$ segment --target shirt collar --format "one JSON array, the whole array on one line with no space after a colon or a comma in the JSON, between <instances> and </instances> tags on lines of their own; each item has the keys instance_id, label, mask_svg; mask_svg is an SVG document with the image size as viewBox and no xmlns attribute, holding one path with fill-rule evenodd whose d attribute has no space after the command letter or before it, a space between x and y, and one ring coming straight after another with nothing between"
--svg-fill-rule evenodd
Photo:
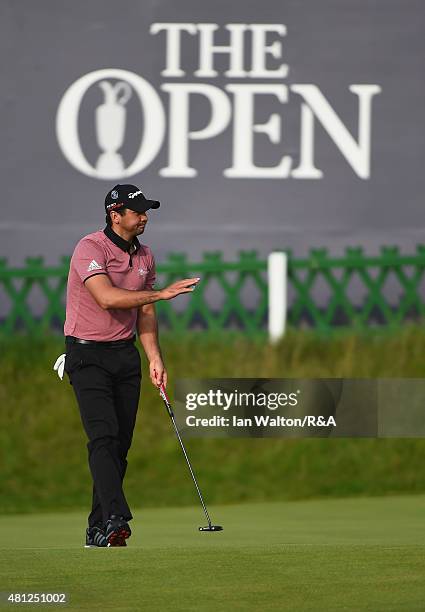
<instances>
[{"instance_id":1,"label":"shirt collar","mask_svg":"<svg viewBox=\"0 0 425 612\"><path fill-rule=\"evenodd\" d=\"M115 232L113 230L108 224L103 230L105 235L117 246L125 252L130 254L137 251L139 249L140 245L139 241L138 241L137 237L134 237L132 243L124 239Z\"/></svg>"}]
</instances>

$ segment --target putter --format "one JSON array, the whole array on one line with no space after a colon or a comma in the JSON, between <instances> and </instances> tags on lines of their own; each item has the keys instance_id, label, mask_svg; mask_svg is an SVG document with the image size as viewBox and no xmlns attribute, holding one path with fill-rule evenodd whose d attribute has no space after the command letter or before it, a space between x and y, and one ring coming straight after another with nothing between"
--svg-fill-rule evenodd
<instances>
[{"instance_id":1,"label":"putter","mask_svg":"<svg viewBox=\"0 0 425 612\"><path fill-rule=\"evenodd\" d=\"M184 455L192 477L206 517L209 525L204 527L199 527L199 531L206 531L210 532L215 531L222 531L223 527L219 525L213 525L210 518L199 487L194 473L185 448L178 429L174 418L174 414L163 385L162 383L158 389L163 400L168 413L171 419L177 436Z\"/></svg>"}]
</instances>

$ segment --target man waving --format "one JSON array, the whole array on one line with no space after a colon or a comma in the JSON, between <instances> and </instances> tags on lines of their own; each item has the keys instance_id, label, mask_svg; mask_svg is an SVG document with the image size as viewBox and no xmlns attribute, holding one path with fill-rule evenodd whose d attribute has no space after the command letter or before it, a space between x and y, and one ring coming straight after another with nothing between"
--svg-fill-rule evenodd
<instances>
[{"instance_id":1,"label":"man waving","mask_svg":"<svg viewBox=\"0 0 425 612\"><path fill-rule=\"evenodd\" d=\"M147 210L159 208L160 202L146 198L137 186L118 184L105 197L106 226L104 230L91 233L80 240L72 254L67 287L66 319L64 328L66 351L64 368L73 387L79 407L82 423L88 438L88 461L93 480L93 499L86 532L86 546L126 546L126 539L132 534L128 522L132 517L123 489L123 481L127 466L127 454L131 444L140 395L141 373L140 355L134 343L137 333L149 361L150 379L155 386L166 385L167 377L158 340L158 330L154 304L159 300L169 300L180 294L193 291L199 278L183 279L161 290L154 289L155 277L155 261L149 247L138 242L137 236L143 234L148 220Z\"/></svg>"}]
</instances>

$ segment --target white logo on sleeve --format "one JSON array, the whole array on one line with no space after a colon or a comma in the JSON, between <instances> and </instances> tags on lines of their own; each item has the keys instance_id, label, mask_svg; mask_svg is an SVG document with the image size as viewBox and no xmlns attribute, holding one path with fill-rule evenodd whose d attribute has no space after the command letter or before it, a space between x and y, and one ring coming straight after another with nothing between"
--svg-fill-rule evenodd
<instances>
[{"instance_id":1,"label":"white logo on sleeve","mask_svg":"<svg viewBox=\"0 0 425 612\"><path fill-rule=\"evenodd\" d=\"M90 271L102 269L102 266L98 264L95 260L92 260L89 265L87 269L87 271Z\"/></svg>"},{"instance_id":2,"label":"white logo on sleeve","mask_svg":"<svg viewBox=\"0 0 425 612\"><path fill-rule=\"evenodd\" d=\"M147 274L148 272L149 271L142 268L139 268L138 271L140 276L143 276Z\"/></svg>"}]
</instances>

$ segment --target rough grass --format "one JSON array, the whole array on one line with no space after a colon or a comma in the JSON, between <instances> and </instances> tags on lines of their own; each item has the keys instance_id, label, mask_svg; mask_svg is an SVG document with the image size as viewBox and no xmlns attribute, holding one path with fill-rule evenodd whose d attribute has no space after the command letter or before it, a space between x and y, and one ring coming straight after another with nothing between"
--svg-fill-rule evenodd
<instances>
[{"instance_id":1,"label":"rough grass","mask_svg":"<svg viewBox=\"0 0 425 612\"><path fill-rule=\"evenodd\" d=\"M330 496L379 495L425 491L425 439L293 439L188 439L187 446L201 484L211 503L234 503L247 500L280 500ZM0 512L30 512L36 510L86 508L90 502L91 482L87 464L86 440L72 388L66 377L61 383L52 369L53 362L63 350L63 339L50 337L35 339L17 337L1 343L0 360ZM262 339L252 340L233 335L212 338L195 334L179 338L163 336L162 344L170 377L170 391L172 396L173 381L179 377L425 377L425 328L407 327L396 333L373 332L367 335L344 334L327 340L313 333L291 331L279 345L271 347ZM143 387L137 425L130 454L125 488L131 506L191 505L194 500L193 486L162 402L146 375Z\"/></svg>"}]
</instances>

